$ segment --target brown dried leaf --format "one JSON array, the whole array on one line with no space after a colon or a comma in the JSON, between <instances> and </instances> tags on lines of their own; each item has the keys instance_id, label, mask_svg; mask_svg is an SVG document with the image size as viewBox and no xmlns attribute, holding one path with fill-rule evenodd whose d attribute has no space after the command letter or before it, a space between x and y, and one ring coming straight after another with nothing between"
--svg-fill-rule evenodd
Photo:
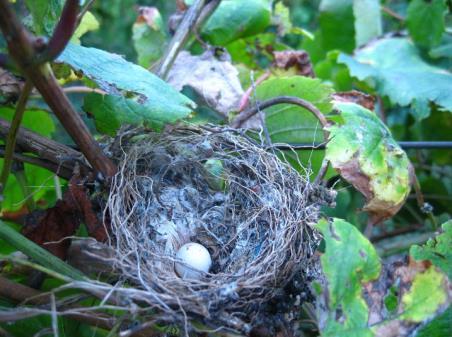
<instances>
[{"instance_id":1,"label":"brown dried leaf","mask_svg":"<svg viewBox=\"0 0 452 337\"><path fill-rule=\"evenodd\" d=\"M227 55L223 54L221 57L217 57L214 50L209 50L201 55L192 55L188 52L182 51L178 56L168 76L168 82L179 91L184 86L190 86L202 97L208 105L225 116L231 111L236 110L244 93L238 77L238 71L227 59Z\"/></svg>"},{"instance_id":2,"label":"brown dried leaf","mask_svg":"<svg viewBox=\"0 0 452 337\"><path fill-rule=\"evenodd\" d=\"M282 69L287 70L293 67L298 75L310 77L314 78L315 76L313 68L310 59L309 55L306 51L302 50L287 50L283 51L274 51L273 53L276 67Z\"/></svg>"},{"instance_id":3,"label":"brown dried leaf","mask_svg":"<svg viewBox=\"0 0 452 337\"><path fill-rule=\"evenodd\" d=\"M41 210L35 211L27 216L22 232L28 238L49 251L56 256L62 259L66 259L71 240L66 237L74 235L81 222L85 222L87 228L90 235L100 241L103 241L107 239L105 228L94 211L89 196L88 192L84 186L84 181L75 175L70 181L68 185L68 189L64 194L62 200L57 201L55 206L46 210Z\"/></svg>"},{"instance_id":4,"label":"brown dried leaf","mask_svg":"<svg viewBox=\"0 0 452 337\"><path fill-rule=\"evenodd\" d=\"M375 104L375 97L356 90L351 90L353 91L341 92L337 92L333 94L332 95L333 101L338 102L349 102L354 103L360 105L369 110L374 110Z\"/></svg>"}]
</instances>

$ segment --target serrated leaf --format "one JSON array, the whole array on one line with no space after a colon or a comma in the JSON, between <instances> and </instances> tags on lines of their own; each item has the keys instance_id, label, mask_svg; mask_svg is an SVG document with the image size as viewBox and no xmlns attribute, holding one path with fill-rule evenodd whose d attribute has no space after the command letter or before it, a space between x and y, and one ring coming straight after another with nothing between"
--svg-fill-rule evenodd
<instances>
[{"instance_id":1,"label":"serrated leaf","mask_svg":"<svg viewBox=\"0 0 452 337\"><path fill-rule=\"evenodd\" d=\"M95 118L95 122L96 128L99 132L114 136L119 127L124 124L149 127L159 131L165 124L170 124L188 116L191 111L184 108L172 107L164 104L159 105L155 102L152 104L147 103L141 104L135 100L126 98L121 96L103 95L92 93L85 96L83 109Z\"/></svg>"},{"instance_id":2,"label":"serrated leaf","mask_svg":"<svg viewBox=\"0 0 452 337\"><path fill-rule=\"evenodd\" d=\"M377 41L357 51L354 57L344 54L340 55L338 61L348 66L352 75L360 80L368 80L369 84L377 90L380 95L389 97L392 102L404 106L411 104L415 99L432 101L447 110L452 111L452 96L449 91L452 86L452 74L440 68L431 65L425 62L412 42L404 38L386 38Z\"/></svg>"},{"instance_id":3,"label":"serrated leaf","mask_svg":"<svg viewBox=\"0 0 452 337\"><path fill-rule=\"evenodd\" d=\"M303 108L292 104L278 104L265 110L265 121L270 137L273 142L287 143L307 143L320 142L324 141L324 137L322 127L319 122L310 112ZM319 79L314 79L301 76L295 76L283 77L272 77L256 87L256 97L261 101L279 96L293 96L301 98L308 101L316 106L322 113L327 114L331 111L332 107L330 95L334 92L331 87L322 83ZM321 164L323 157L323 151L316 151L312 153L309 151L298 151L302 163L305 167L312 166L314 172L318 170Z\"/></svg>"},{"instance_id":4,"label":"serrated leaf","mask_svg":"<svg viewBox=\"0 0 452 337\"><path fill-rule=\"evenodd\" d=\"M64 0L25 0L26 4L31 14L32 18L34 32L38 35L45 35L50 36L52 33L55 25L59 19L62 10L64 5Z\"/></svg>"},{"instance_id":5,"label":"serrated leaf","mask_svg":"<svg viewBox=\"0 0 452 337\"><path fill-rule=\"evenodd\" d=\"M367 202L364 209L372 214L376 221L387 218L395 214L403 204L410 191L410 164L406 154L392 137L390 131L373 112L353 103L342 103L338 102L334 105L339 111L345 123L338 125L334 125L328 128L330 132L330 139L326 147L326 157L340 174L365 196Z\"/></svg>"},{"instance_id":6,"label":"serrated leaf","mask_svg":"<svg viewBox=\"0 0 452 337\"><path fill-rule=\"evenodd\" d=\"M374 336L367 326L368 316L368 307L362 295L362 284L376 279L380 275L381 266L379 258L373 246L359 231L356 227L343 220L335 218L330 222L323 219L318 222L317 227L323 235L325 242L325 252L321 257L321 265L328 284L328 319L322 332L322 336Z\"/></svg>"},{"instance_id":7,"label":"serrated leaf","mask_svg":"<svg viewBox=\"0 0 452 337\"><path fill-rule=\"evenodd\" d=\"M444 288L446 278L444 274L436 271L434 267L431 267L424 272L417 274L413 281L409 292L405 293L402 298L403 308L401 319L408 320L414 322L421 322L433 316L439 308L447 299L447 294Z\"/></svg>"},{"instance_id":8,"label":"serrated leaf","mask_svg":"<svg viewBox=\"0 0 452 337\"><path fill-rule=\"evenodd\" d=\"M98 29L99 27L99 23L95 17L90 11L86 12L76 30L72 36L71 38L71 42L78 44L80 44L80 38L85 34L90 31L94 31Z\"/></svg>"},{"instance_id":9,"label":"serrated leaf","mask_svg":"<svg viewBox=\"0 0 452 337\"><path fill-rule=\"evenodd\" d=\"M140 14L132 28L132 38L134 46L138 56L138 64L146 68L148 68L163 55L164 47L167 39L162 18L157 8L153 7L142 7L140 10Z\"/></svg>"},{"instance_id":10,"label":"serrated leaf","mask_svg":"<svg viewBox=\"0 0 452 337\"><path fill-rule=\"evenodd\" d=\"M447 7L445 0L433 0L429 1L423 0L412 0L408 7L406 22L407 27L410 34L415 43L422 47L429 48L438 45L441 39L441 37L445 29L445 16Z\"/></svg>"},{"instance_id":11,"label":"serrated leaf","mask_svg":"<svg viewBox=\"0 0 452 337\"><path fill-rule=\"evenodd\" d=\"M250 0L246 1L236 0L231 0L227 1L222 1L219 6L203 27L202 32L202 37L207 41L214 45L219 45L223 46L235 40L257 34L262 32L269 26L271 19L271 1L267 0Z\"/></svg>"},{"instance_id":12,"label":"serrated leaf","mask_svg":"<svg viewBox=\"0 0 452 337\"><path fill-rule=\"evenodd\" d=\"M128 62L119 55L109 53L100 49L84 47L70 43L58 58L57 62L69 64L74 70L82 73L87 77L98 84L100 88L110 94L119 96L124 93L133 93L139 96L140 102L158 110L166 104L169 112L172 108L178 111L183 110L188 114L195 105L191 100L178 92L165 82L145 69L135 64Z\"/></svg>"},{"instance_id":13,"label":"serrated leaf","mask_svg":"<svg viewBox=\"0 0 452 337\"><path fill-rule=\"evenodd\" d=\"M439 268L452 280L452 253L451 249L452 245L452 219L442 225L442 233L436 237L429 240L422 246L415 245L410 248L410 255L416 260L430 260L435 266Z\"/></svg>"},{"instance_id":14,"label":"serrated leaf","mask_svg":"<svg viewBox=\"0 0 452 337\"><path fill-rule=\"evenodd\" d=\"M354 23L355 29L355 38L357 46L361 46L365 44L374 38L382 34L382 22L380 6L380 0L353 0L353 11L355 19Z\"/></svg>"}]
</instances>

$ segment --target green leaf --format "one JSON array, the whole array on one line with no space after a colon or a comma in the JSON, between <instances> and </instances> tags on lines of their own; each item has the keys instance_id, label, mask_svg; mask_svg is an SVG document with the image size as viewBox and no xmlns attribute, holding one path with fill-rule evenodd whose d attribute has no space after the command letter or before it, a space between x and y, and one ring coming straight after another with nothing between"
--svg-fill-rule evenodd
<instances>
[{"instance_id":1,"label":"green leaf","mask_svg":"<svg viewBox=\"0 0 452 337\"><path fill-rule=\"evenodd\" d=\"M414 99L412 103L412 106L411 113L417 121L419 121L428 117L429 117L430 113L430 109L428 100L420 99Z\"/></svg>"},{"instance_id":2,"label":"green leaf","mask_svg":"<svg viewBox=\"0 0 452 337\"><path fill-rule=\"evenodd\" d=\"M55 25L59 19L64 4L64 0L25 0L26 4L30 12L32 17L33 25L34 32L38 35L46 35L50 36L52 33Z\"/></svg>"},{"instance_id":3,"label":"green leaf","mask_svg":"<svg viewBox=\"0 0 452 337\"><path fill-rule=\"evenodd\" d=\"M157 8L153 7L148 7L142 10L147 11L142 14L134 24L132 28L133 35L132 36L133 44L138 56L138 64L146 68L148 68L163 55L164 47L165 46L167 37L165 31L163 20Z\"/></svg>"},{"instance_id":4,"label":"green leaf","mask_svg":"<svg viewBox=\"0 0 452 337\"><path fill-rule=\"evenodd\" d=\"M49 192L49 187L54 191L53 179L54 173L40 167L28 164L24 164L25 175L27 178L27 183L29 191L32 195L34 201L40 200ZM55 128L54 122L47 111L32 109L25 111L21 125L46 137L50 137L54 133ZM19 183L14 174L10 174L9 178L3 193L4 199L1 204L2 211L13 211L21 208L29 195L24 195L23 187ZM0 118L10 121L12 120L15 110L9 107L0 107ZM0 159L0 170L3 166L3 159Z\"/></svg>"},{"instance_id":5,"label":"green leaf","mask_svg":"<svg viewBox=\"0 0 452 337\"><path fill-rule=\"evenodd\" d=\"M445 312L438 316L433 319L433 320L423 327L421 327L416 336L419 337L442 337L446 336L450 333L452 318L452 307L450 306Z\"/></svg>"},{"instance_id":6,"label":"green leaf","mask_svg":"<svg viewBox=\"0 0 452 337\"><path fill-rule=\"evenodd\" d=\"M227 1L222 1L219 6L203 27L202 32L202 37L211 44L223 46L235 40L257 34L262 32L270 25L271 17L271 1L267 0L250 0L246 1L236 0L231 0Z\"/></svg>"},{"instance_id":7,"label":"green leaf","mask_svg":"<svg viewBox=\"0 0 452 337\"><path fill-rule=\"evenodd\" d=\"M324 137L322 127L312 113L301 107L290 104L278 104L265 110L266 124L270 137L273 142L287 143L307 143L320 142L324 141ZM334 92L331 87L322 83L321 80L300 76L293 76L289 77L272 77L256 87L256 95L257 99L263 101L274 97L287 95L301 98L308 101L313 104L323 113L328 114L332 108L330 95ZM322 151L299 151L298 154L302 163L306 167L312 166L314 171L317 171L321 164L324 155Z\"/></svg>"},{"instance_id":8,"label":"green leaf","mask_svg":"<svg viewBox=\"0 0 452 337\"><path fill-rule=\"evenodd\" d=\"M121 93L133 93L139 96L140 102L145 103L149 106L158 109L167 104L168 109L185 110L188 114L194 106L194 103L185 96L178 92L165 82L145 69L132 63L128 62L119 55L109 53L100 49L84 47L70 43L58 58L58 62L69 64L75 70L82 73L87 77L98 84L100 88L112 95L121 95Z\"/></svg>"},{"instance_id":9,"label":"green leaf","mask_svg":"<svg viewBox=\"0 0 452 337\"><path fill-rule=\"evenodd\" d=\"M340 174L365 196L367 203L364 208L380 219L390 217L398 211L410 192L410 175L409 170L410 164L406 154L392 137L390 131L374 113L357 104L336 102L335 106L339 111L344 121L342 125L334 125L328 128L330 132L330 139L326 147L326 157Z\"/></svg>"},{"instance_id":10,"label":"green leaf","mask_svg":"<svg viewBox=\"0 0 452 337\"><path fill-rule=\"evenodd\" d=\"M113 136L119 127L124 124L128 124L137 126L141 125L159 130L166 124L173 123L188 116L192 111L180 106L168 104L159 104L159 101L151 103L147 102L142 104L133 99L129 99L121 96L103 95L92 93L85 96L83 109L95 118L96 129L100 132Z\"/></svg>"},{"instance_id":11,"label":"green leaf","mask_svg":"<svg viewBox=\"0 0 452 337\"><path fill-rule=\"evenodd\" d=\"M353 11L355 19L354 23L355 29L355 37L357 46L361 46L365 44L374 38L382 34L382 22L380 6L380 0L354 0L353 3Z\"/></svg>"},{"instance_id":12,"label":"green leaf","mask_svg":"<svg viewBox=\"0 0 452 337\"><path fill-rule=\"evenodd\" d=\"M388 38L379 40L357 51L353 57L344 54L340 55L338 61L347 65L352 75L360 80L368 80L369 84L377 90L380 95L389 97L392 102L404 106L411 104L415 99L432 101L447 110L452 111L452 96L449 91L452 86L452 74L440 68L428 64L421 58L417 49L409 40L402 38Z\"/></svg>"},{"instance_id":13,"label":"green leaf","mask_svg":"<svg viewBox=\"0 0 452 337\"><path fill-rule=\"evenodd\" d=\"M421 322L433 316L439 308L447 299L447 294L444 288L444 284L446 280L445 275L436 271L434 267L431 267L424 272L417 274L414 279L409 292L405 293L402 298L403 308L401 319L408 320L414 322Z\"/></svg>"},{"instance_id":14,"label":"green leaf","mask_svg":"<svg viewBox=\"0 0 452 337\"><path fill-rule=\"evenodd\" d=\"M325 242L325 252L321 257L321 265L328 284L328 319L321 336L373 336L372 332L367 328L368 316L368 307L362 295L362 284L376 279L380 275L381 266L379 258L373 246L359 231L356 227L343 220L335 218L330 223L322 218L316 226L323 235Z\"/></svg>"},{"instance_id":15,"label":"green leaf","mask_svg":"<svg viewBox=\"0 0 452 337\"><path fill-rule=\"evenodd\" d=\"M415 43L422 47L430 48L439 44L442 35L445 29L445 16L447 7L445 0L432 0L428 1L424 0L412 0L409 5L407 14L406 23L410 34Z\"/></svg>"},{"instance_id":16,"label":"green leaf","mask_svg":"<svg viewBox=\"0 0 452 337\"><path fill-rule=\"evenodd\" d=\"M99 23L95 17L90 11L86 12L76 30L72 36L70 41L76 44L80 44L80 38L85 34L90 31L94 31L98 29L99 27Z\"/></svg>"},{"instance_id":17,"label":"green leaf","mask_svg":"<svg viewBox=\"0 0 452 337\"><path fill-rule=\"evenodd\" d=\"M7 242L39 264L49 269L75 280L84 280L87 278L80 271L67 264L41 247L5 224L0 219L0 238Z\"/></svg>"},{"instance_id":18,"label":"green leaf","mask_svg":"<svg viewBox=\"0 0 452 337\"><path fill-rule=\"evenodd\" d=\"M319 7L320 13L319 24L320 22L320 41L314 41L314 43L321 43L322 46L325 52L330 50L337 49L347 52L352 52L355 47L355 31L353 7L353 0L322 0Z\"/></svg>"},{"instance_id":19,"label":"green leaf","mask_svg":"<svg viewBox=\"0 0 452 337\"><path fill-rule=\"evenodd\" d=\"M426 244L422 246L415 245L410 248L410 255L416 260L430 260L435 266L439 268L452 280L452 253L451 249L452 245L452 219L442 225L442 233L436 237L428 240Z\"/></svg>"}]
</instances>

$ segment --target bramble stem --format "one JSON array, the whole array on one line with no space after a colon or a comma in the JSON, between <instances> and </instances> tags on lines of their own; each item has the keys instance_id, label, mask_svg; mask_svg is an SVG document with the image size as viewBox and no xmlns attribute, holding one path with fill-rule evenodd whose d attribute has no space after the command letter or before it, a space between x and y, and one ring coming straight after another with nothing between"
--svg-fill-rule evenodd
<instances>
[{"instance_id":1,"label":"bramble stem","mask_svg":"<svg viewBox=\"0 0 452 337\"><path fill-rule=\"evenodd\" d=\"M3 168L0 177L0 194L2 194L3 190L6 185L10 172L13 161L13 156L16 144L17 133L19 129L23 116L28 98L33 87L30 81L26 80L25 84L18 100L15 113L6 140L6 145L5 149L4 158Z\"/></svg>"},{"instance_id":2,"label":"bramble stem","mask_svg":"<svg viewBox=\"0 0 452 337\"><path fill-rule=\"evenodd\" d=\"M44 100L49 106L55 114L69 134L73 139L94 169L107 178L113 176L116 172L116 167L110 159L104 154L99 146L59 85L48 63L40 64L35 63L36 53L33 42L36 40L24 27L19 20L7 0L0 0L0 27L6 40L8 45L9 53L21 69L23 73L34 85L41 94ZM63 32L61 36L66 36ZM57 42L56 46L61 46Z\"/></svg>"}]
</instances>

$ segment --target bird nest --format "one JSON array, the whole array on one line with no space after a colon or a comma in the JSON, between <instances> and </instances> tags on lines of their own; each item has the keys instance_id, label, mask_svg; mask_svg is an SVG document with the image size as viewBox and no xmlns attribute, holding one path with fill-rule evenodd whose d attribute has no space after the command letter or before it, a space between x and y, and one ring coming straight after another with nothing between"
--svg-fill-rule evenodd
<instances>
[{"instance_id":1,"label":"bird nest","mask_svg":"<svg viewBox=\"0 0 452 337\"><path fill-rule=\"evenodd\" d=\"M123 130L106 149L118 161L119 171L113 179L105 210L106 221L111 225L109 245L114 252L115 268L126 283L143 291L139 300L154 309L155 317L187 326L190 321L198 321L210 326L223 327L245 333L263 321L268 303L294 282L303 283L309 275L309 259L318 243L318 237L312 227L319 220L320 205L333 203L331 191L309 183L308 171L302 175L285 162L283 153L268 152L251 138L230 129L212 128L178 127L167 132L157 133L134 130ZM193 278L179 277L174 264L183 263L176 258L177 249L188 242L196 242L206 247L213 262L209 271Z\"/></svg>"}]
</instances>

